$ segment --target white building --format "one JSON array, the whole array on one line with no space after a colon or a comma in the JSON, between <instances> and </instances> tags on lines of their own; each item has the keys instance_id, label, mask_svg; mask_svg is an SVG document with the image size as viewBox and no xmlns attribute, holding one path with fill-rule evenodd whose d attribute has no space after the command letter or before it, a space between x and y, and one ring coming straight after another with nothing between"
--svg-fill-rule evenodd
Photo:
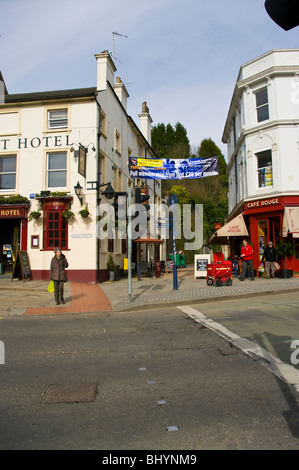
<instances>
[{"instance_id":1,"label":"white building","mask_svg":"<svg viewBox=\"0 0 299 470\"><path fill-rule=\"evenodd\" d=\"M127 240L118 239L100 240L97 236L97 207L100 201L111 203L111 199L106 199L103 193L110 182L115 192L127 192L129 187L145 185L151 197L150 202L160 204L161 196L161 185L159 181L134 181L129 179L128 156L156 157L151 147L151 119L146 103L142 103L139 128L127 112L127 99L129 95L121 79L114 76L116 69L108 51L95 55L97 66L97 84L94 88L64 90L10 95L6 93L4 103L0 105L0 233L1 261L7 273L11 268L9 246L11 246L14 258L18 251L27 251L33 279L48 279L50 262L55 247L61 247L69 262L68 279L74 281L93 282L107 280L107 256L112 253L115 263L122 271L124 259L127 255ZM157 259L162 259L162 252L155 250L155 254L144 251L144 257L153 256ZM68 220L62 219L62 212L67 209L76 215ZM14 194L29 198L29 205L13 199ZM90 215L85 219L78 213L87 206ZM41 212L39 219L30 220L30 213ZM81 187L81 195L75 196L75 186ZM133 252L133 262L136 255L136 247Z\"/></svg>"},{"instance_id":2,"label":"white building","mask_svg":"<svg viewBox=\"0 0 299 470\"><path fill-rule=\"evenodd\" d=\"M263 249L270 239L277 245L282 236L288 236L294 244L295 252L293 259L289 259L287 267L299 272L299 241L296 237L296 232L289 222L287 227L285 213L291 208L299 208L299 175L298 171L299 153L299 49L290 49L286 50L273 50L241 66L230 105L222 139L228 146L229 196L229 220L242 213L246 222L254 250L254 266L257 270ZM231 240L233 251L237 252L240 239Z\"/></svg>"}]
</instances>

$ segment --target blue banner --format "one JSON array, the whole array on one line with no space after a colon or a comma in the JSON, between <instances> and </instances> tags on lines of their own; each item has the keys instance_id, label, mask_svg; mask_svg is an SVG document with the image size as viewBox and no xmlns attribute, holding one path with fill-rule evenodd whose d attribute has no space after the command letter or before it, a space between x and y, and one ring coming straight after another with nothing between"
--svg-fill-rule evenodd
<instances>
[{"instance_id":1,"label":"blue banner","mask_svg":"<svg viewBox=\"0 0 299 470\"><path fill-rule=\"evenodd\" d=\"M166 180L173 179L193 179L211 176L218 175L218 157L185 159L147 159L136 157L129 157L129 172L130 178L137 178Z\"/></svg>"}]
</instances>

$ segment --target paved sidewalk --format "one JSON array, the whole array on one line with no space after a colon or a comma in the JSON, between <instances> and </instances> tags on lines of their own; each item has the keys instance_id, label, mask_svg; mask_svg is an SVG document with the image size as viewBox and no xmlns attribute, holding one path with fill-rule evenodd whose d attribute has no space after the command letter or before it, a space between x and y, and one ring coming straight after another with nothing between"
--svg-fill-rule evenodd
<instances>
[{"instance_id":1,"label":"paved sidewalk","mask_svg":"<svg viewBox=\"0 0 299 470\"><path fill-rule=\"evenodd\" d=\"M54 295L47 292L48 281L26 281L12 280L8 277L0 276L0 316L56 314L63 314L97 312L108 312L112 310L120 312L126 310L140 310L170 306L191 304L198 301L205 302L228 298L249 297L264 294L271 294L299 289L299 278L282 279L278 278L272 279L258 278L254 281L246 280L242 282L234 278L232 286L207 286L205 279L194 279L194 271L193 267L178 269L178 290L173 290L173 273L167 273L159 278L143 278L139 282L136 277L132 279L132 293L131 302L129 302L128 279L112 282L106 282L99 285L82 283L67 282L65 286L65 305L55 306Z\"/></svg>"}]
</instances>

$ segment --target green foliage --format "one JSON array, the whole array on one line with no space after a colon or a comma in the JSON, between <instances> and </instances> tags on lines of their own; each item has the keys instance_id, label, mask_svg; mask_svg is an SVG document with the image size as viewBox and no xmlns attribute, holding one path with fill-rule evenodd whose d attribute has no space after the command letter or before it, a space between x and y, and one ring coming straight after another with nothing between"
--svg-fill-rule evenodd
<instances>
[{"instance_id":1,"label":"green foliage","mask_svg":"<svg viewBox=\"0 0 299 470\"><path fill-rule=\"evenodd\" d=\"M161 158L189 158L190 152L190 145L186 130L181 123L176 123L174 128L170 123L166 127L164 123L153 126L151 138L152 140L152 145L157 155Z\"/></svg>"},{"instance_id":2,"label":"green foliage","mask_svg":"<svg viewBox=\"0 0 299 470\"><path fill-rule=\"evenodd\" d=\"M61 214L63 219L65 220L73 218L75 216L74 212L71 211L67 209L67 210L62 211L62 213Z\"/></svg>"},{"instance_id":3,"label":"green foliage","mask_svg":"<svg viewBox=\"0 0 299 470\"><path fill-rule=\"evenodd\" d=\"M26 197L18 195L14 195L10 196L0 196L0 204L13 204L11 205L18 204L24 204L29 205L30 203L29 199Z\"/></svg>"},{"instance_id":4,"label":"green foliage","mask_svg":"<svg viewBox=\"0 0 299 470\"><path fill-rule=\"evenodd\" d=\"M281 240L277 245L275 249L276 249L276 253L279 255L288 256L293 256L294 252L294 247L292 243L286 240Z\"/></svg>"},{"instance_id":5,"label":"green foliage","mask_svg":"<svg viewBox=\"0 0 299 470\"><path fill-rule=\"evenodd\" d=\"M80 210L79 213L80 214L82 218L87 218L90 214L89 210L88 209L86 205L85 208Z\"/></svg>"},{"instance_id":6,"label":"green foliage","mask_svg":"<svg viewBox=\"0 0 299 470\"><path fill-rule=\"evenodd\" d=\"M31 211L28 218L28 221L35 220L39 219L41 215L41 213L38 209L38 211Z\"/></svg>"},{"instance_id":7,"label":"green foliage","mask_svg":"<svg viewBox=\"0 0 299 470\"><path fill-rule=\"evenodd\" d=\"M113 258L111 254L109 254L107 262L107 270L110 271L114 271L115 269L115 264Z\"/></svg>"}]
</instances>

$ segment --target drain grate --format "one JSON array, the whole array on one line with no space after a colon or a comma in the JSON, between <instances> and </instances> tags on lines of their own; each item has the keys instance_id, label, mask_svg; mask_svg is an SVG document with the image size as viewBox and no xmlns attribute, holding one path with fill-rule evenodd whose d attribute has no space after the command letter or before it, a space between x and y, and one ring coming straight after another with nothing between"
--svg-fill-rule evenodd
<instances>
[{"instance_id":1,"label":"drain grate","mask_svg":"<svg viewBox=\"0 0 299 470\"><path fill-rule=\"evenodd\" d=\"M92 402L95 400L97 393L97 388L98 384L53 384L48 387L42 398L41 403L81 403Z\"/></svg>"}]
</instances>

